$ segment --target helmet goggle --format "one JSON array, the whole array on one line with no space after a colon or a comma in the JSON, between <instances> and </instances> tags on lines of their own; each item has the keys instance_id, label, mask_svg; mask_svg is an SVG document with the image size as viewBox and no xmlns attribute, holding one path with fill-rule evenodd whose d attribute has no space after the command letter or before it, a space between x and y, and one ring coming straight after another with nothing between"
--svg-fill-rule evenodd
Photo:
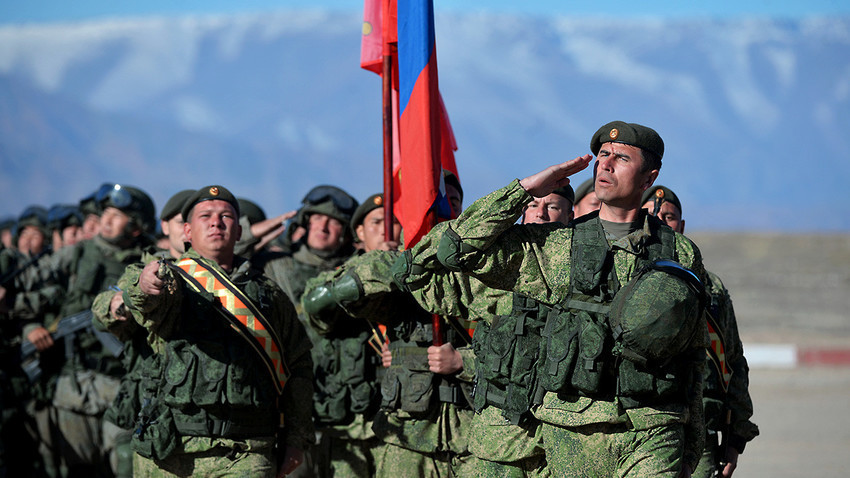
<instances>
[{"instance_id":1,"label":"helmet goggle","mask_svg":"<svg viewBox=\"0 0 850 478\"><path fill-rule=\"evenodd\" d=\"M332 186L317 186L310 191L301 203L306 206L320 204L327 201L331 201L340 211L349 215L353 213L357 206L356 200L344 192L337 188Z\"/></svg>"},{"instance_id":2,"label":"helmet goggle","mask_svg":"<svg viewBox=\"0 0 850 478\"><path fill-rule=\"evenodd\" d=\"M104 184L97 193L95 201L103 207L111 206L122 210L127 208L133 204L134 199L130 192L124 188L119 184L111 184L113 185Z\"/></svg>"}]
</instances>

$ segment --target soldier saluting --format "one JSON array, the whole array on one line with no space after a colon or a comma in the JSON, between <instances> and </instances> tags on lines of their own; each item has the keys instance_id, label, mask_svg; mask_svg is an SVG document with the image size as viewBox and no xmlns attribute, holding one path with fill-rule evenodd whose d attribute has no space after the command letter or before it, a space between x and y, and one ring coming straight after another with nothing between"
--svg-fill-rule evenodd
<instances>
[{"instance_id":1,"label":"soldier saluting","mask_svg":"<svg viewBox=\"0 0 850 478\"><path fill-rule=\"evenodd\" d=\"M311 419L312 373L309 342L290 301L276 285L244 259L234 254L234 245L241 235L238 201L223 186L210 186L199 189L182 208L187 249L175 264L155 261L143 267L129 267L119 284L124 287L123 302L136 322L146 328L156 359L148 361L138 394L143 407L133 436L134 472L140 476L201 476L215 469L217 476L275 476L292 472L303 460L303 449L314 440ZM105 323L113 333L126 320L117 309L121 301L114 301Z\"/></svg>"}]
</instances>

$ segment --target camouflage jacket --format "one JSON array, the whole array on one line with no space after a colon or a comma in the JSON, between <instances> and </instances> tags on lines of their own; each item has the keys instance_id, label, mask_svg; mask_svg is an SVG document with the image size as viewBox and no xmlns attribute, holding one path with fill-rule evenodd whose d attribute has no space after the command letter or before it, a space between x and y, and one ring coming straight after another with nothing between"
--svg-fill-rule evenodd
<instances>
[{"instance_id":1,"label":"camouflage jacket","mask_svg":"<svg viewBox=\"0 0 850 478\"><path fill-rule=\"evenodd\" d=\"M427 364L421 361L427 356L420 354L407 354L408 351L424 352L432 338L430 328L431 316L418 305L409 294L400 291L393 282L390 270L400 253L391 251L371 251L351 259L343 266L308 282L307 292L324 283L330 283L344 276L354 277L362 293L360 299L340 304L348 321L366 319L386 326L393 358L393 363L382 382L383 406L375 420L375 432L385 442L423 453L444 452L463 453L467 452L467 434L472 412L465 404L458 405L441 401L440 390L448 380L455 390L468 389L472 377L465 367L473 368L474 357L470 348L460 346L459 341L452 341L464 360L464 369L450 376L440 376L429 372ZM418 411L409 411L404 403L411 390L418 390ZM338 316L330 313L330 317L310 317L313 322L326 329L333 320L339 320ZM416 389L407 380L412 373L424 382Z\"/></svg>"},{"instance_id":2,"label":"camouflage jacket","mask_svg":"<svg viewBox=\"0 0 850 478\"><path fill-rule=\"evenodd\" d=\"M280 432L285 443L303 449L315 441L311 417L312 397L312 366L309 352L310 344L290 302L279 288L243 258L235 257L233 270L228 274L213 262L202 258L191 248L181 258L193 258L224 274L251 299L272 325L282 347L282 354L291 374L282 396L278 398L271 378L254 350L238 336L214 309L211 297L193 291L169 269L167 273L175 280L176 288L157 295L144 294L137 283L142 270L139 266L129 267L122 281L124 300L136 321L147 331L147 340L156 357L146 362L144 375L156 383L142 387L150 396L143 397L162 404L177 425L178 431L172 430L166 433L180 435L186 448L197 449L216 446L217 440L204 439L205 433L181 431L210 420L225 420L246 428L278 423L278 412L283 414L285 426ZM104 310L95 310L110 331L117 326ZM214 378L215 386L201 390L201 383ZM176 375L186 377L180 382L174 382ZM175 438L161 435L164 440ZM98 308L108 307L100 302Z\"/></svg>"},{"instance_id":3,"label":"camouflage jacket","mask_svg":"<svg viewBox=\"0 0 850 478\"><path fill-rule=\"evenodd\" d=\"M401 280L418 296L420 301L432 304L444 303L474 304L465 275L475 278L488 287L520 293L547 304L559 304L566 298L570 288L570 257L573 228L557 224L515 226L531 196L516 181L473 203L459 218L433 230L413 248L409 274ZM608 401L579 396L563 397L551 392L546 393L542 404L532 411L539 420L561 426L578 426L595 423L629 423L634 430L642 430L673 423L685 423L687 432L686 461L694 468L702 451L705 436L701 388L702 367L689 403L671 403L661 409L646 407L624 410L616 400ZM614 271L624 285L636 271L638 259L645 251L644 244L650 235L648 221L644 215L644 227L619 240L607 239L614 256ZM675 259L703 279L705 274L698 248L684 236L675 234ZM441 241L446 239L457 245L457 253L437 259ZM696 347L708 345L707 333L704 326L692 344Z\"/></svg>"}]
</instances>

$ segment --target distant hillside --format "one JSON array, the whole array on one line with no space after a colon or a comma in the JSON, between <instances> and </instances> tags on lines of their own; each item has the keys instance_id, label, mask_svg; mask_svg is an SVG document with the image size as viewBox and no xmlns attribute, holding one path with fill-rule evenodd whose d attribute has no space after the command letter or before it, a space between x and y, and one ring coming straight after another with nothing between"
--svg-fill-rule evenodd
<instances>
[{"instance_id":1,"label":"distant hillside","mask_svg":"<svg viewBox=\"0 0 850 478\"><path fill-rule=\"evenodd\" d=\"M654 126L666 140L665 162L659 182L679 191L691 230L762 230L785 231L850 230L850 216L837 208L850 198L850 69L850 17L797 20L621 20L596 18L438 15L437 42L441 86L460 148L456 156L468 201L550 164L588 152L588 139L599 125L616 118ZM380 80L359 67L360 16L316 11L282 11L276 14L204 17L121 19L83 23L0 27L0 213L17 213L33 201L45 204L77 200L106 180L130 183L150 191L160 207L174 190L224 181L238 194L253 198L272 213L294 208L305 191L317 183L336 183L362 199L381 187Z\"/></svg>"},{"instance_id":2,"label":"distant hillside","mask_svg":"<svg viewBox=\"0 0 850 478\"><path fill-rule=\"evenodd\" d=\"M812 345L850 346L850 246L850 234L715 234L699 233L687 235L700 247L706 268L718 274L731 293L741 334L747 341L775 343L779 342Z\"/></svg>"}]
</instances>

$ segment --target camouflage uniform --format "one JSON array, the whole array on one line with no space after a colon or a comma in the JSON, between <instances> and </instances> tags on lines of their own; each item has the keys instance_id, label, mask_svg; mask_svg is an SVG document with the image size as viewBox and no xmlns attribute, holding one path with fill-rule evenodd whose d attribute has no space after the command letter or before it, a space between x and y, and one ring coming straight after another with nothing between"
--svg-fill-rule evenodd
<instances>
[{"instance_id":1,"label":"camouflage uniform","mask_svg":"<svg viewBox=\"0 0 850 478\"><path fill-rule=\"evenodd\" d=\"M382 381L382 406L374 421L374 432L385 444L376 453L376 477L411 476L419 477L442 476L470 476L474 459L469 452L467 434L472 414L468 401L471 377L464 369L450 376L435 374L429 371L427 348L433 342L432 316L421 308L408 295L395 293L390 278L390 267L398 256L398 252L372 251L352 259L344 266L309 283L305 297L321 284L333 284L342 280L355 282L359 291L357 299L339 303L351 317L364 318L386 325L392 353L392 364ZM461 348L460 336L449 329L446 337L461 353L465 366L472 368L473 357L470 350Z\"/></svg>"},{"instance_id":2,"label":"camouflage uniform","mask_svg":"<svg viewBox=\"0 0 850 478\"><path fill-rule=\"evenodd\" d=\"M590 396L566 392L546 392L539 405L531 410L542 423L540 430L551 474L561 476L613 476L628 473L633 476L676 476L684 464L695 467L704 444L701 397L703 361L696 360L686 369L691 379L680 399L662 403L625 405L627 400L618 393L614 396ZM512 227L530 198L517 180L508 186L476 202L440 236L427 236L413 249L412 263L407 265L402 282L413 290L420 289L430 302L464 302L462 281L440 269L442 265L467 273L493 288L514 291L547 304L559 304L567 297L571 286L571 267L576 260L567 245L572 243L574 228L553 224ZM651 241L660 222L641 213L642 227L618 240L610 239L599 245L613 251L613 270L621 284L625 284L637 270L639 257L644 257ZM681 235L675 234L675 260L694 271L700 277L705 276L697 246ZM703 324L692 335L688 344L691 356L707 344L707 335ZM420 251L438 251L439 259L416 254Z\"/></svg>"},{"instance_id":3,"label":"camouflage uniform","mask_svg":"<svg viewBox=\"0 0 850 478\"><path fill-rule=\"evenodd\" d=\"M191 257L225 274L257 305L279 334L285 360L292 374L279 400L267 371L254 351L218 315L210 296L194 292L178 278L174 290L154 296L142 293L138 286L139 266L130 267L120 282L125 285L124 300L136 321L145 328L154 354L142 362L139 386L140 416L133 438L135 476L221 476L276 476L277 467L274 449L276 434L280 443L303 449L312 442L313 430L309 412L312 394L309 343L291 305L278 288L243 259L235 258L233 271L228 275L211 261L203 259L191 249L183 257ZM95 306L97 315L110 331L116 331L128 324L117 324L108 314L108 300L99 298ZM277 428L281 412L285 421L284 429Z\"/></svg>"},{"instance_id":4,"label":"camouflage uniform","mask_svg":"<svg viewBox=\"0 0 850 478\"><path fill-rule=\"evenodd\" d=\"M732 371L727 393L723 393L719 371L711 360L706 366L704 397L706 429L707 433L706 446L699 464L691 477L698 478L710 478L715 476L717 463L725 459L725 449L718 441L718 432L725 434L724 445L733 447L740 453L744 452L745 445L759 434L758 427L750 421L753 411L753 406L748 389L748 365L743 353L743 345L738 333L737 322L729 293L719 278L713 273L707 272L711 300L710 309L725 340L725 354L726 366ZM731 413L728 427L726 423L727 409Z\"/></svg>"},{"instance_id":5,"label":"camouflage uniform","mask_svg":"<svg viewBox=\"0 0 850 478\"><path fill-rule=\"evenodd\" d=\"M40 380L32 385L21 370L20 347L28 332L41 325L48 327L53 324L63 292L48 267L50 256L45 255L24 270L13 280L5 284L7 312L0 315L0 401L2 412L0 420L0 471L10 476L58 476L59 464L55 438L55 413L48 402L63 358L60 348L55 346L39 354L42 365L42 374ZM11 273L31 260L30 257L12 249L4 249L0 254L0 276Z\"/></svg>"},{"instance_id":6,"label":"camouflage uniform","mask_svg":"<svg viewBox=\"0 0 850 478\"><path fill-rule=\"evenodd\" d=\"M315 447L305 453L305 464L295 471L296 476L362 476L374 468L372 454L375 442L371 427L369 412L374 385L376 364L374 354L368 353L365 341L368 337L364 322L354 330L333 329L332 324L311 323L301 310L301 298L308 280L324 272L336 269L352 256L354 252L348 224L357 205L356 200L340 189L330 186L319 186L308 193L295 221L307 230L311 214L322 214L337 220L345 226L341 244L334 251L320 251L309 247L306 236L288 250L295 252L262 251L252 256L251 261L282 288L292 302L313 346L312 352L315 385L314 410L318 439ZM331 193L315 196L316 202L309 201L312 193L324 189ZM350 204L337 204L348 199Z\"/></svg>"}]
</instances>

